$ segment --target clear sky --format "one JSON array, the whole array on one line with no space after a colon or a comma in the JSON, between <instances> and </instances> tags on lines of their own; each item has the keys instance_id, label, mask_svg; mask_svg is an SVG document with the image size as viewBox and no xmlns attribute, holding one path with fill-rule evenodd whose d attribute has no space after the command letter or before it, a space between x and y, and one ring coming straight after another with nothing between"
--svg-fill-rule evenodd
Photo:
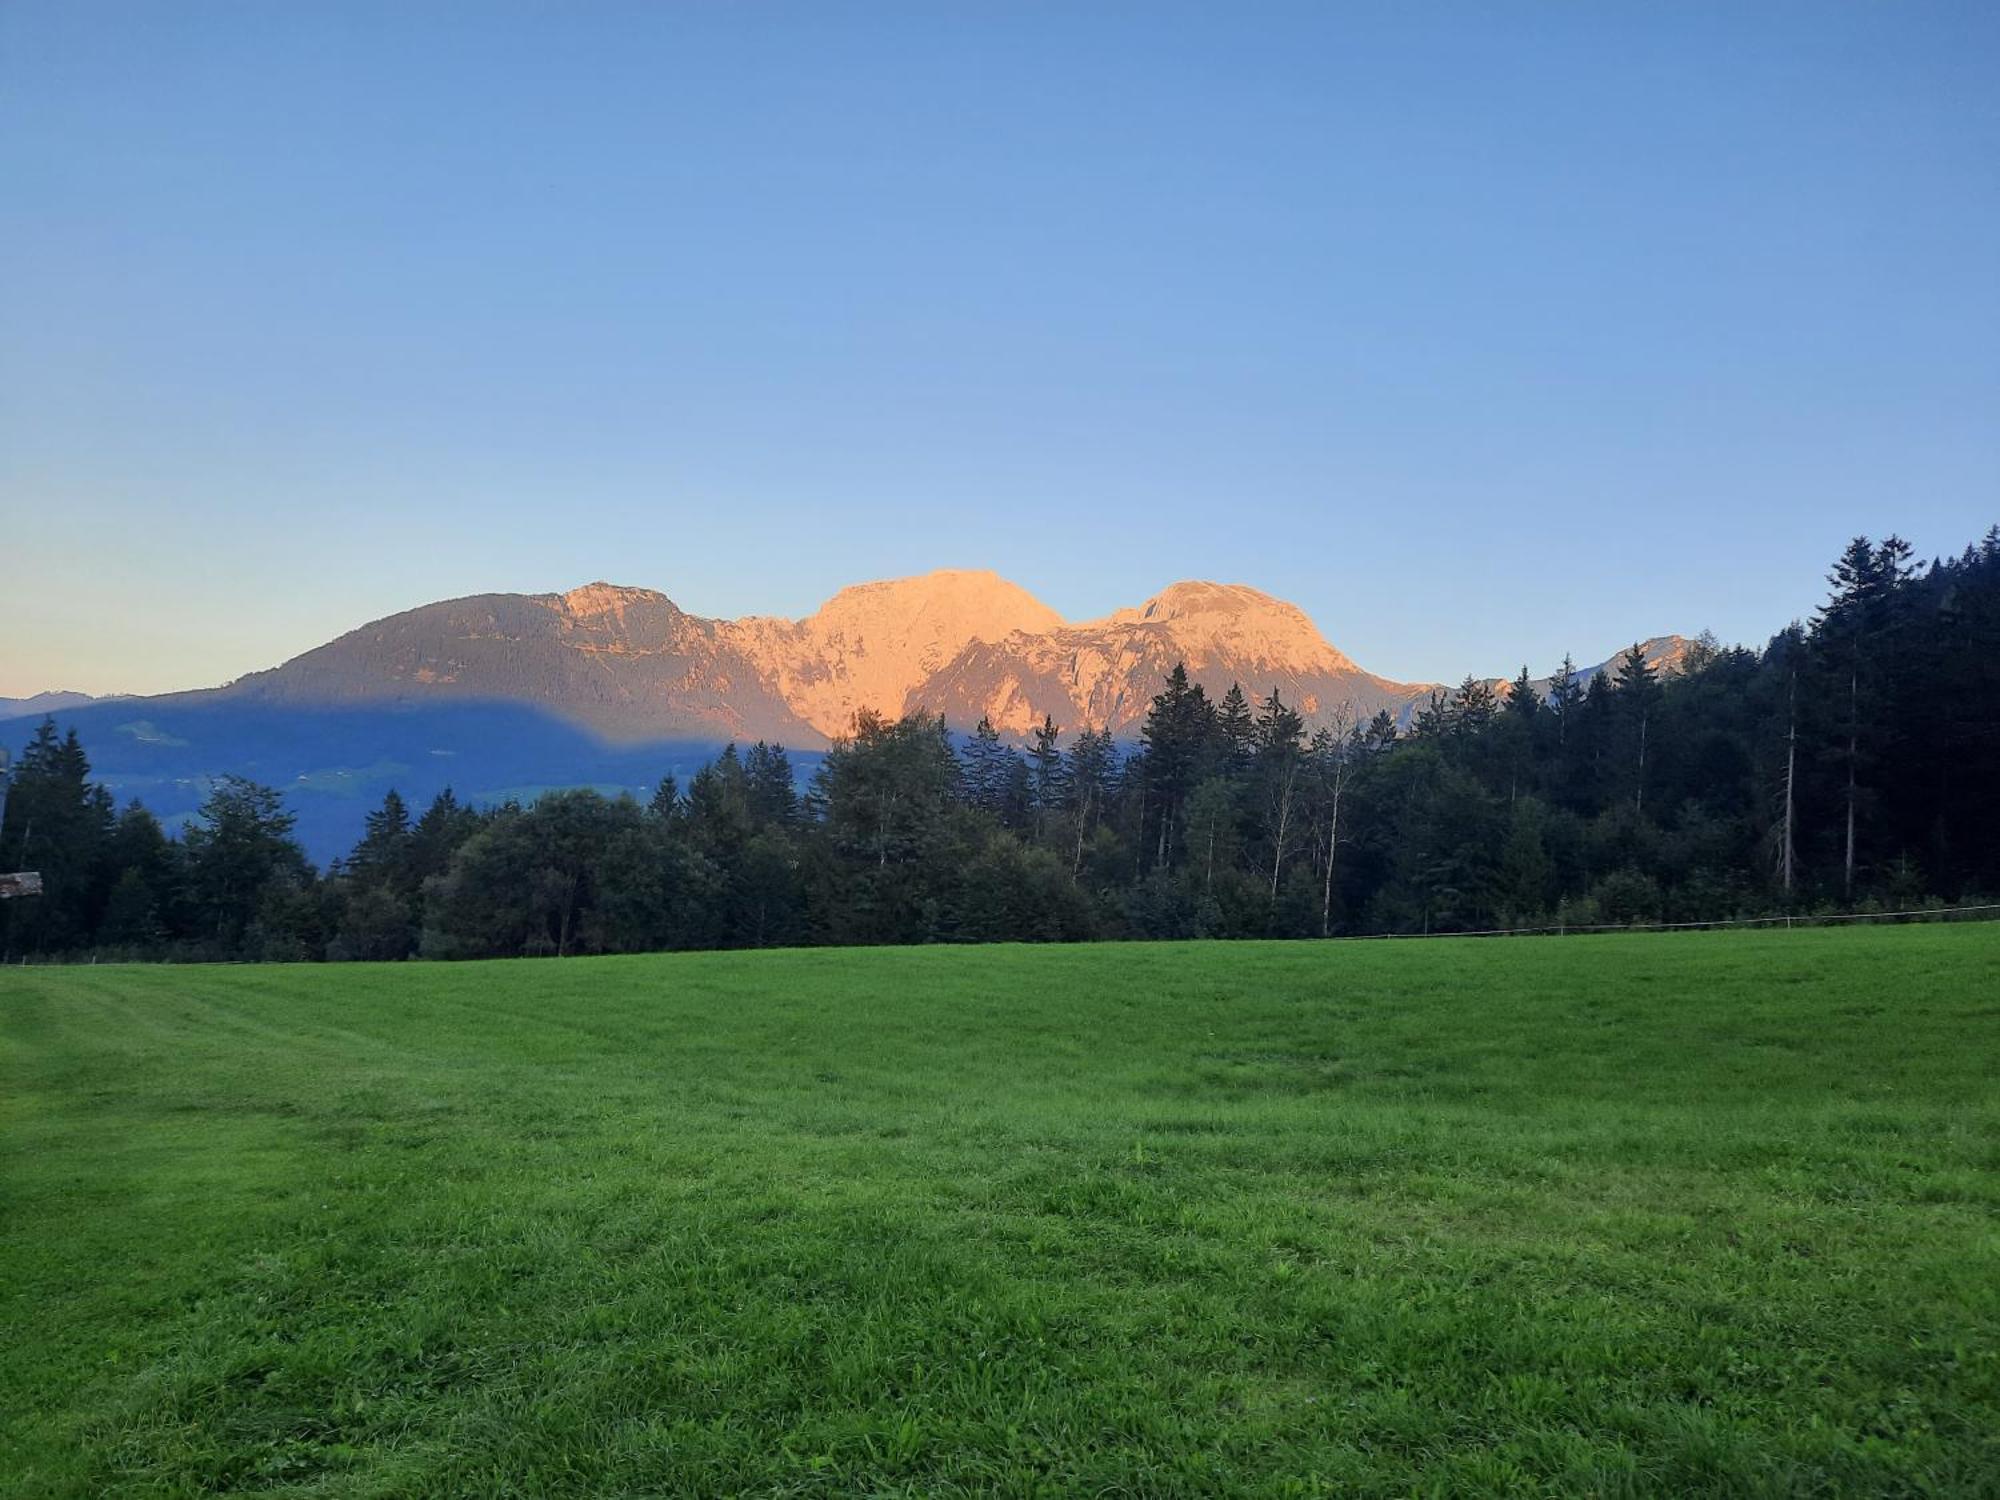
<instances>
[{"instance_id":1,"label":"clear sky","mask_svg":"<svg viewBox=\"0 0 2000 1500\"><path fill-rule=\"evenodd\" d=\"M837 4L235 4L6 0L0 28L0 692L154 690L209 684L274 663L366 620L442 596L615 581L657 587L697 613L804 613L841 584L946 566L995 567L1075 619L1132 603L1181 576L1249 582L1294 601L1366 668L1410 680L1600 656L1635 636L1703 628L1754 641L1819 600L1823 570L1848 535L1901 530L1923 552L1958 548L2000 517L2000 6L1924 4Z\"/></svg>"}]
</instances>

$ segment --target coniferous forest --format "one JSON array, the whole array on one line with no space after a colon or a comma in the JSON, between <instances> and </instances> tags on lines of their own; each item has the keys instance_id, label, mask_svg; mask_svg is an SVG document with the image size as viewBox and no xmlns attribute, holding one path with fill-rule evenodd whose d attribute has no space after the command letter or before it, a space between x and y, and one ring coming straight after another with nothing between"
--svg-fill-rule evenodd
<instances>
[{"instance_id":1,"label":"coniferous forest","mask_svg":"<svg viewBox=\"0 0 2000 1500\"><path fill-rule=\"evenodd\" d=\"M1855 538L1832 567L1825 604L1757 650L1700 641L1680 672L1662 680L1636 649L1586 682L1566 660L1539 693L1526 666L1511 686L1468 679L1400 728L1387 717L1309 732L1295 708L1246 684L1213 701L1177 668L1152 703L1139 744L1049 721L1018 747L984 723L966 740L925 714L893 722L864 714L801 790L782 747L730 748L682 786L664 779L648 803L581 790L478 809L445 794L418 810L390 792L348 857L317 873L298 846L279 792L238 778L218 782L188 828L172 833L136 802L121 809L92 778L86 747L45 720L21 755L0 827L0 868L39 870L43 893L0 903L0 951L10 961L88 957L275 960L457 958L758 946L1112 938L1301 937L1709 921L1786 912L1881 911L2000 898L2000 528L1958 556L1918 565L1902 540Z\"/></svg>"}]
</instances>

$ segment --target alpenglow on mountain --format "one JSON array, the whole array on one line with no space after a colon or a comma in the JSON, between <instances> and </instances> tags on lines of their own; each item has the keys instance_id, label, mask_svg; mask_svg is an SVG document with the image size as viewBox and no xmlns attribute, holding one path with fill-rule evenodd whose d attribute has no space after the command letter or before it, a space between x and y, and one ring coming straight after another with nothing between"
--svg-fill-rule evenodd
<instances>
[{"instance_id":1,"label":"alpenglow on mountain","mask_svg":"<svg viewBox=\"0 0 2000 1500\"><path fill-rule=\"evenodd\" d=\"M851 730L856 713L942 713L954 727L968 728L985 716L1006 734L1023 736L1046 715L1069 730L1092 727L1131 737L1176 661L1216 697L1237 682L1255 700L1275 689L1313 724L1401 709L1427 695L1432 685L1393 682L1367 672L1326 642L1299 608L1243 585L1177 582L1140 606L1072 624L1018 586L988 571L948 571L845 588L806 618L699 618L656 591L597 582L562 594L488 594L430 604L371 623L273 669L213 691L239 700L305 706L482 701L533 705L613 741L763 739L814 749Z\"/></svg>"}]
</instances>

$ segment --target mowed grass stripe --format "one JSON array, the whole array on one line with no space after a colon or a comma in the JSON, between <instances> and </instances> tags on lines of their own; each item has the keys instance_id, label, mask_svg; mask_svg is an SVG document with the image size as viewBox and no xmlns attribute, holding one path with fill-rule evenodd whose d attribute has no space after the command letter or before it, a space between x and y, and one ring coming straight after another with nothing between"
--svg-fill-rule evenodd
<instances>
[{"instance_id":1,"label":"mowed grass stripe","mask_svg":"<svg viewBox=\"0 0 2000 1500\"><path fill-rule=\"evenodd\" d=\"M1 972L0 1469L9 1493L392 1495L1620 1493L1988 1494L2000 1487L2000 928L1958 926L1379 945L1171 945L784 952L449 966L18 969Z\"/></svg>"}]
</instances>

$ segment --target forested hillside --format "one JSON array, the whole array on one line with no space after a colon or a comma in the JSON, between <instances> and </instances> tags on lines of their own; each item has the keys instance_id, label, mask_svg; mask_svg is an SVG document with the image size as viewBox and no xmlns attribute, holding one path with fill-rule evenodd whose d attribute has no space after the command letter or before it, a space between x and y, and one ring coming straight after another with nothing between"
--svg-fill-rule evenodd
<instances>
[{"instance_id":1,"label":"forested hillside","mask_svg":"<svg viewBox=\"0 0 2000 1500\"><path fill-rule=\"evenodd\" d=\"M1663 678L1639 649L1585 682L1569 662L1497 689L1475 677L1433 698L1404 733L1388 713L1308 732L1296 705L1253 683L1214 698L1176 665L1152 701L1136 746L1104 729L1044 722L1023 752L986 722L962 745L939 716L859 717L801 792L782 747L731 749L682 786L667 777L648 804L579 790L477 809L444 794L418 814L392 792L349 857L317 874L297 846L280 793L233 777L215 784L197 822L176 838L137 803L120 810L91 780L86 747L47 720L24 752L0 829L0 868L40 869L45 894L6 902L0 941L8 958L70 954L271 959L454 957L794 944L1215 936L1308 936L1657 921L1964 900L2000 891L2000 527L1958 557L1917 566L1902 540L1856 538L1834 565L1824 606L1756 651L1702 640Z\"/></svg>"}]
</instances>

